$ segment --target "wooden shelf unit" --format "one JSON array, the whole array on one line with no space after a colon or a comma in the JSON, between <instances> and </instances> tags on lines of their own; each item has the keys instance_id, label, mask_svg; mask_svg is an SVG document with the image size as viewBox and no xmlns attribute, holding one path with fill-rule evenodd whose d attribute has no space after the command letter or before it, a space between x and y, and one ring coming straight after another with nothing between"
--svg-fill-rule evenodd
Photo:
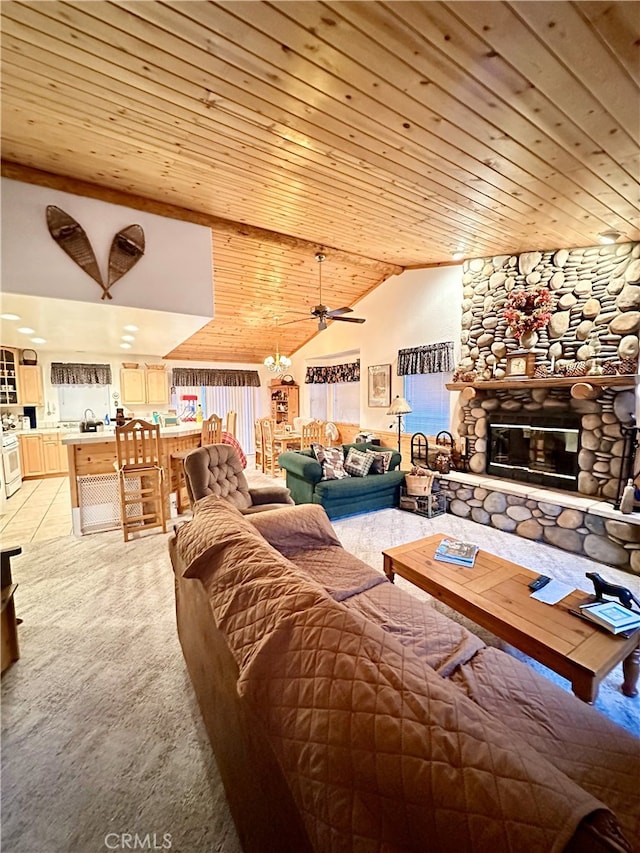
<instances>
[{"instance_id":1,"label":"wooden shelf unit","mask_svg":"<svg viewBox=\"0 0 640 853\"><path fill-rule=\"evenodd\" d=\"M271 406L271 417L278 424L292 424L294 418L299 416L299 385L294 385L277 383L273 383L270 388Z\"/></svg>"}]
</instances>

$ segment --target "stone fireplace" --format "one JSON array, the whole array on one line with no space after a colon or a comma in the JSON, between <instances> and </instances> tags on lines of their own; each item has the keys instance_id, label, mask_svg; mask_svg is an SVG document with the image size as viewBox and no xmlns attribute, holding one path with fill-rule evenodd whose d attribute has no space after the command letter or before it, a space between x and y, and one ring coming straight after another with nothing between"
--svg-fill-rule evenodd
<instances>
[{"instance_id":1,"label":"stone fireplace","mask_svg":"<svg viewBox=\"0 0 640 853\"><path fill-rule=\"evenodd\" d=\"M625 444L620 425L632 426L635 409L634 380L630 378L628 387L601 388L597 398L590 400L571 398L570 388L506 389L476 390L475 397L461 405L459 432L467 437L469 470L477 474L485 473L604 499L614 501L617 495ZM570 472L563 470L550 471L551 459L536 468L535 460L530 464L499 472L492 455L489 437L489 423L508 423L519 423L557 429L550 438L558 438L565 429L576 429L575 477L564 479ZM571 451L571 439L566 437Z\"/></svg>"},{"instance_id":2,"label":"stone fireplace","mask_svg":"<svg viewBox=\"0 0 640 853\"><path fill-rule=\"evenodd\" d=\"M456 431L465 445L469 474L455 473L448 482L452 513L640 573L640 515L623 516L614 509L626 452L623 428L635 425L640 321L640 243L466 260L463 269L463 307L460 362L457 373L465 379L447 386L460 391ZM554 298L550 322L528 336L527 347L536 356L532 375L507 376L507 357L522 348L503 313L508 295L515 289L547 288Z\"/></svg>"}]
</instances>

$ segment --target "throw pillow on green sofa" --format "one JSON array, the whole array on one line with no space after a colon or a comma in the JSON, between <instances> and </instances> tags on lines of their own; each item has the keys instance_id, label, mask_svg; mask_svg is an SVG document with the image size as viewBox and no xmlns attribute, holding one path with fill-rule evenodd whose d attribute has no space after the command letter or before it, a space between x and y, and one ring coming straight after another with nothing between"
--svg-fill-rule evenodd
<instances>
[{"instance_id":1,"label":"throw pillow on green sofa","mask_svg":"<svg viewBox=\"0 0 640 853\"><path fill-rule=\"evenodd\" d=\"M367 475L374 461L374 457L367 452L360 451L352 447L348 451L344 466L349 475L357 477L363 477Z\"/></svg>"},{"instance_id":2,"label":"throw pillow on green sofa","mask_svg":"<svg viewBox=\"0 0 640 853\"><path fill-rule=\"evenodd\" d=\"M327 448L320 444L312 443L311 448L317 460L322 465L322 480L327 480L342 479L350 476L344 466L344 452L342 447L331 447Z\"/></svg>"},{"instance_id":3,"label":"throw pillow on green sofa","mask_svg":"<svg viewBox=\"0 0 640 853\"><path fill-rule=\"evenodd\" d=\"M366 454L371 457L372 461L369 471L372 474L382 474L388 472L393 455L393 451L389 451L379 452L367 449Z\"/></svg>"}]
</instances>

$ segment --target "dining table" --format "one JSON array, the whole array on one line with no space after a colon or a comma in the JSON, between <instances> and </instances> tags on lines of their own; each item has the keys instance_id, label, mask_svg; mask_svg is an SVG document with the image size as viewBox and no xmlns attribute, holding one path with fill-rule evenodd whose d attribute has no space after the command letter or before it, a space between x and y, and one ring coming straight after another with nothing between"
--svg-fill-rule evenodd
<instances>
[{"instance_id":1,"label":"dining table","mask_svg":"<svg viewBox=\"0 0 640 853\"><path fill-rule=\"evenodd\" d=\"M274 432L274 441L279 442L284 452L285 451L291 449L293 450L300 449L301 439L302 438L301 433L292 431L283 431L281 432Z\"/></svg>"}]
</instances>

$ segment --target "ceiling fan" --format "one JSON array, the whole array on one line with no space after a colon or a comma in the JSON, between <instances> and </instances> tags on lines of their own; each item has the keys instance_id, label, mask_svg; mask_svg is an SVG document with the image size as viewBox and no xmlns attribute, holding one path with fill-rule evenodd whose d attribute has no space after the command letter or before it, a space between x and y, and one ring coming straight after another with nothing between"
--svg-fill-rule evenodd
<instances>
[{"instance_id":1,"label":"ceiling fan","mask_svg":"<svg viewBox=\"0 0 640 853\"><path fill-rule=\"evenodd\" d=\"M314 257L319 264L319 303L311 308L309 312L311 316L307 319L315 319L318 323L317 330L323 330L327 328L327 320L334 320L355 323L365 323L365 318L347 317L342 315L351 313L353 309L346 307L331 310L327 306L322 303L322 264L327 257L322 253L318 252ZM292 320L287 323L301 322L301 320Z\"/></svg>"}]
</instances>

